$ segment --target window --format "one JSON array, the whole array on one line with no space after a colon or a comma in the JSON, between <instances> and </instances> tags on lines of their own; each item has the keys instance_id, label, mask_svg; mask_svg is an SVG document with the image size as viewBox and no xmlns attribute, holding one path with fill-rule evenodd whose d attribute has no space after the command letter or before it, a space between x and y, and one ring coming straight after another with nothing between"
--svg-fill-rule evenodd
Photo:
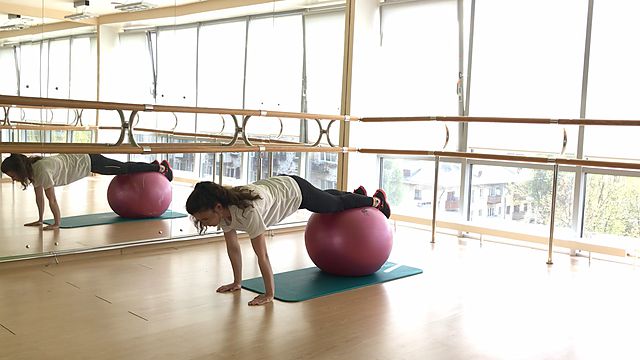
<instances>
[{"instance_id":1,"label":"window","mask_svg":"<svg viewBox=\"0 0 640 360\"><path fill-rule=\"evenodd\" d=\"M584 231L590 236L601 237L604 242L620 241L627 237L640 237L640 178L636 177L598 174L587 174L585 197Z\"/></svg>"},{"instance_id":2,"label":"window","mask_svg":"<svg viewBox=\"0 0 640 360\"><path fill-rule=\"evenodd\" d=\"M306 89L298 99L302 98L302 110L311 113L340 114L341 92L343 67L344 11L342 11L328 12L304 15L304 27L306 55L304 59L306 82ZM320 154L308 152L305 156L307 160L305 170L307 180L318 187L329 182L337 184L337 154L335 154L335 163L327 163L320 159ZM306 121L306 141L315 142L321 132L314 121ZM330 128L329 135L333 143L338 143L340 124L335 122ZM328 121L323 121L323 128L327 129ZM299 82L295 82L292 86L296 87ZM326 143L324 135L321 140Z\"/></svg>"},{"instance_id":3,"label":"window","mask_svg":"<svg viewBox=\"0 0 640 360\"><path fill-rule=\"evenodd\" d=\"M575 0L564 1L548 0L529 1L496 0L479 2L476 6L471 87L469 97L469 116L494 116L572 118L579 118L585 34L587 15L587 1ZM560 152L562 148L562 128L556 125L488 124L470 123L468 144L469 148L486 149L502 149L539 152ZM576 153L577 127L569 128L567 153ZM539 20L545 18L545 27L539 27Z\"/></svg>"},{"instance_id":4,"label":"window","mask_svg":"<svg viewBox=\"0 0 640 360\"><path fill-rule=\"evenodd\" d=\"M640 2L624 0L609 0L594 2L592 39L591 43L586 117L600 119L639 119L640 115L637 105L638 91L637 85L640 81L640 73L636 65L640 62L640 49L635 45L640 34L640 24L637 20L637 15L640 11ZM635 145L640 135L640 127L586 126L584 152L587 157L638 159L640 155L640 149Z\"/></svg>"},{"instance_id":5,"label":"window","mask_svg":"<svg viewBox=\"0 0 640 360\"><path fill-rule=\"evenodd\" d=\"M0 48L0 77L4 80L0 82L0 94L7 95L18 95L18 90L15 59L14 53L16 49L12 46L5 46Z\"/></svg>"},{"instance_id":6,"label":"window","mask_svg":"<svg viewBox=\"0 0 640 360\"><path fill-rule=\"evenodd\" d=\"M453 0L438 1L414 1L381 6L380 16L381 38L370 41L379 41L380 47L372 50L370 55L355 60L354 67L361 72L371 71L358 77L363 82L357 83L354 76L354 89L359 97L369 99L359 101L354 97L352 112L365 116L410 116L430 114L458 115L458 96L454 90L458 77L458 42L457 1ZM443 124L421 122L417 123L397 123L357 124L358 130L351 133L351 143L358 147L380 147L377 134L385 133L385 147L399 149L423 149L426 143L442 149L446 132ZM448 124L451 138L446 148L457 149L457 124ZM357 62L362 60L362 67Z\"/></svg>"},{"instance_id":7,"label":"window","mask_svg":"<svg viewBox=\"0 0 640 360\"><path fill-rule=\"evenodd\" d=\"M543 226L548 226L550 218L552 184L553 170L548 170L514 167L479 165L473 164L471 172L471 188L481 191L484 184L491 183L491 189L502 188L502 202L506 207L506 214L511 216L503 220L509 222L518 222ZM558 179L555 226L559 228L570 228L572 219L574 178L574 172L560 172ZM487 201L470 204L470 210L475 210L487 206ZM498 181L503 183L499 186L494 185Z\"/></svg>"},{"instance_id":8,"label":"window","mask_svg":"<svg viewBox=\"0 0 640 360\"><path fill-rule=\"evenodd\" d=\"M434 172L434 162L429 160L405 159L381 157L383 170L382 177L382 187L385 191L388 199L394 209L394 213L415 216L417 210L425 216L431 216L431 212L426 213L421 209L432 205L431 197L434 192L433 186ZM438 215L445 218L455 218L460 217L458 199L448 199L449 193L455 194L460 187L460 165L456 163L440 162L437 202Z\"/></svg>"}]
</instances>

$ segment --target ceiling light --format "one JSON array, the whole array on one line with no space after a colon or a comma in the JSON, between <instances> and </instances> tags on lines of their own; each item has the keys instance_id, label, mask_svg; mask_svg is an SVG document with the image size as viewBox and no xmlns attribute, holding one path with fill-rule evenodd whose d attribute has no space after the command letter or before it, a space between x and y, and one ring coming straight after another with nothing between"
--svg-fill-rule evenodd
<instances>
[{"instance_id":1,"label":"ceiling light","mask_svg":"<svg viewBox=\"0 0 640 360\"><path fill-rule=\"evenodd\" d=\"M116 10L127 12L142 11L151 9L157 7L157 5L155 4L143 1L138 1L136 2L117 4L115 7Z\"/></svg>"},{"instance_id":2,"label":"ceiling light","mask_svg":"<svg viewBox=\"0 0 640 360\"><path fill-rule=\"evenodd\" d=\"M82 11L82 12L64 16L65 19L68 20L75 21L90 18L96 17L96 15L85 11Z\"/></svg>"},{"instance_id":3,"label":"ceiling light","mask_svg":"<svg viewBox=\"0 0 640 360\"><path fill-rule=\"evenodd\" d=\"M0 26L0 31L22 30L30 27L33 19L27 18L22 18L21 15L15 14L8 14L8 21L1 25Z\"/></svg>"},{"instance_id":4,"label":"ceiling light","mask_svg":"<svg viewBox=\"0 0 640 360\"><path fill-rule=\"evenodd\" d=\"M77 0L75 1L74 2L74 8L78 9L79 8L80 8L80 12L76 12L75 14L71 14L63 17L67 20L75 21L90 18L96 17L96 15L89 12L85 11L85 7L89 6L90 3L89 0Z\"/></svg>"}]
</instances>

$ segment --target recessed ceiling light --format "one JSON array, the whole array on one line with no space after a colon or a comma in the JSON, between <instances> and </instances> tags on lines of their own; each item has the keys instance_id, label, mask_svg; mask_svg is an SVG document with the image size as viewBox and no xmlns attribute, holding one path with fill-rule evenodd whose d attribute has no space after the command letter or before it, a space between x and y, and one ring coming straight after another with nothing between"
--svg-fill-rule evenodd
<instances>
[{"instance_id":1,"label":"recessed ceiling light","mask_svg":"<svg viewBox=\"0 0 640 360\"><path fill-rule=\"evenodd\" d=\"M120 4L116 4L115 9L121 11L127 12L142 11L151 9L157 7L157 5L149 2L142 1L138 1L136 2L124 3Z\"/></svg>"}]
</instances>

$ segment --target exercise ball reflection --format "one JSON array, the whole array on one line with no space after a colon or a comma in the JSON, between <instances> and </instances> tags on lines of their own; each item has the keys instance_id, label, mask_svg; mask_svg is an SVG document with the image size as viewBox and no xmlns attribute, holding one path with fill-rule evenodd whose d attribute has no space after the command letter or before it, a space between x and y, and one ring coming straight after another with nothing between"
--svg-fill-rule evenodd
<instances>
[{"instance_id":1,"label":"exercise ball reflection","mask_svg":"<svg viewBox=\"0 0 640 360\"><path fill-rule=\"evenodd\" d=\"M172 199L172 188L170 183L165 176L158 172L140 172L115 176L110 183L107 192L108 203L113 211L120 216L126 218L144 218L159 217L167 210L171 203Z\"/></svg>"}]
</instances>

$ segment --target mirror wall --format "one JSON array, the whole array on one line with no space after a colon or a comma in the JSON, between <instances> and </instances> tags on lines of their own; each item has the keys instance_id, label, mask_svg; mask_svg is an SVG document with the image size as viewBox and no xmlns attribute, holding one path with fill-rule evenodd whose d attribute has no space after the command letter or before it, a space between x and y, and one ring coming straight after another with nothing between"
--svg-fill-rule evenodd
<instances>
[{"instance_id":1,"label":"mirror wall","mask_svg":"<svg viewBox=\"0 0 640 360\"><path fill-rule=\"evenodd\" d=\"M340 114L345 13L343 1L230 1L125 1L120 2L53 0L26 0L14 5L0 3L0 94L4 95L147 104L273 110L330 114ZM166 160L172 166L174 179L170 184L172 200L168 210L177 218L113 223L45 231L41 226L24 226L38 219L38 208L32 185L25 189L5 174L0 178L0 261L105 248L140 242L192 238L198 234L184 210L185 201L195 182L209 180L228 185L242 185L273 174L300 174L319 187L334 188L337 181L337 154L314 153L189 153L140 155L104 154L111 159L149 163ZM20 107L2 104L5 111L0 133L0 142L52 144L75 143L115 143L119 136L120 119L116 111ZM227 142L234 130L233 118L227 116L202 114L145 112L137 115L135 140L139 143ZM113 176L95 174L61 187L54 187L62 218L97 216L113 212L106 196ZM249 137L271 141L314 142L318 135L318 130L297 119L257 118L248 127ZM303 222L308 214L294 214L288 223ZM53 218L45 198L44 220ZM331 136L337 144L338 126L333 126ZM55 156L44 151L26 156ZM9 156L0 143L2 160Z\"/></svg>"}]
</instances>

